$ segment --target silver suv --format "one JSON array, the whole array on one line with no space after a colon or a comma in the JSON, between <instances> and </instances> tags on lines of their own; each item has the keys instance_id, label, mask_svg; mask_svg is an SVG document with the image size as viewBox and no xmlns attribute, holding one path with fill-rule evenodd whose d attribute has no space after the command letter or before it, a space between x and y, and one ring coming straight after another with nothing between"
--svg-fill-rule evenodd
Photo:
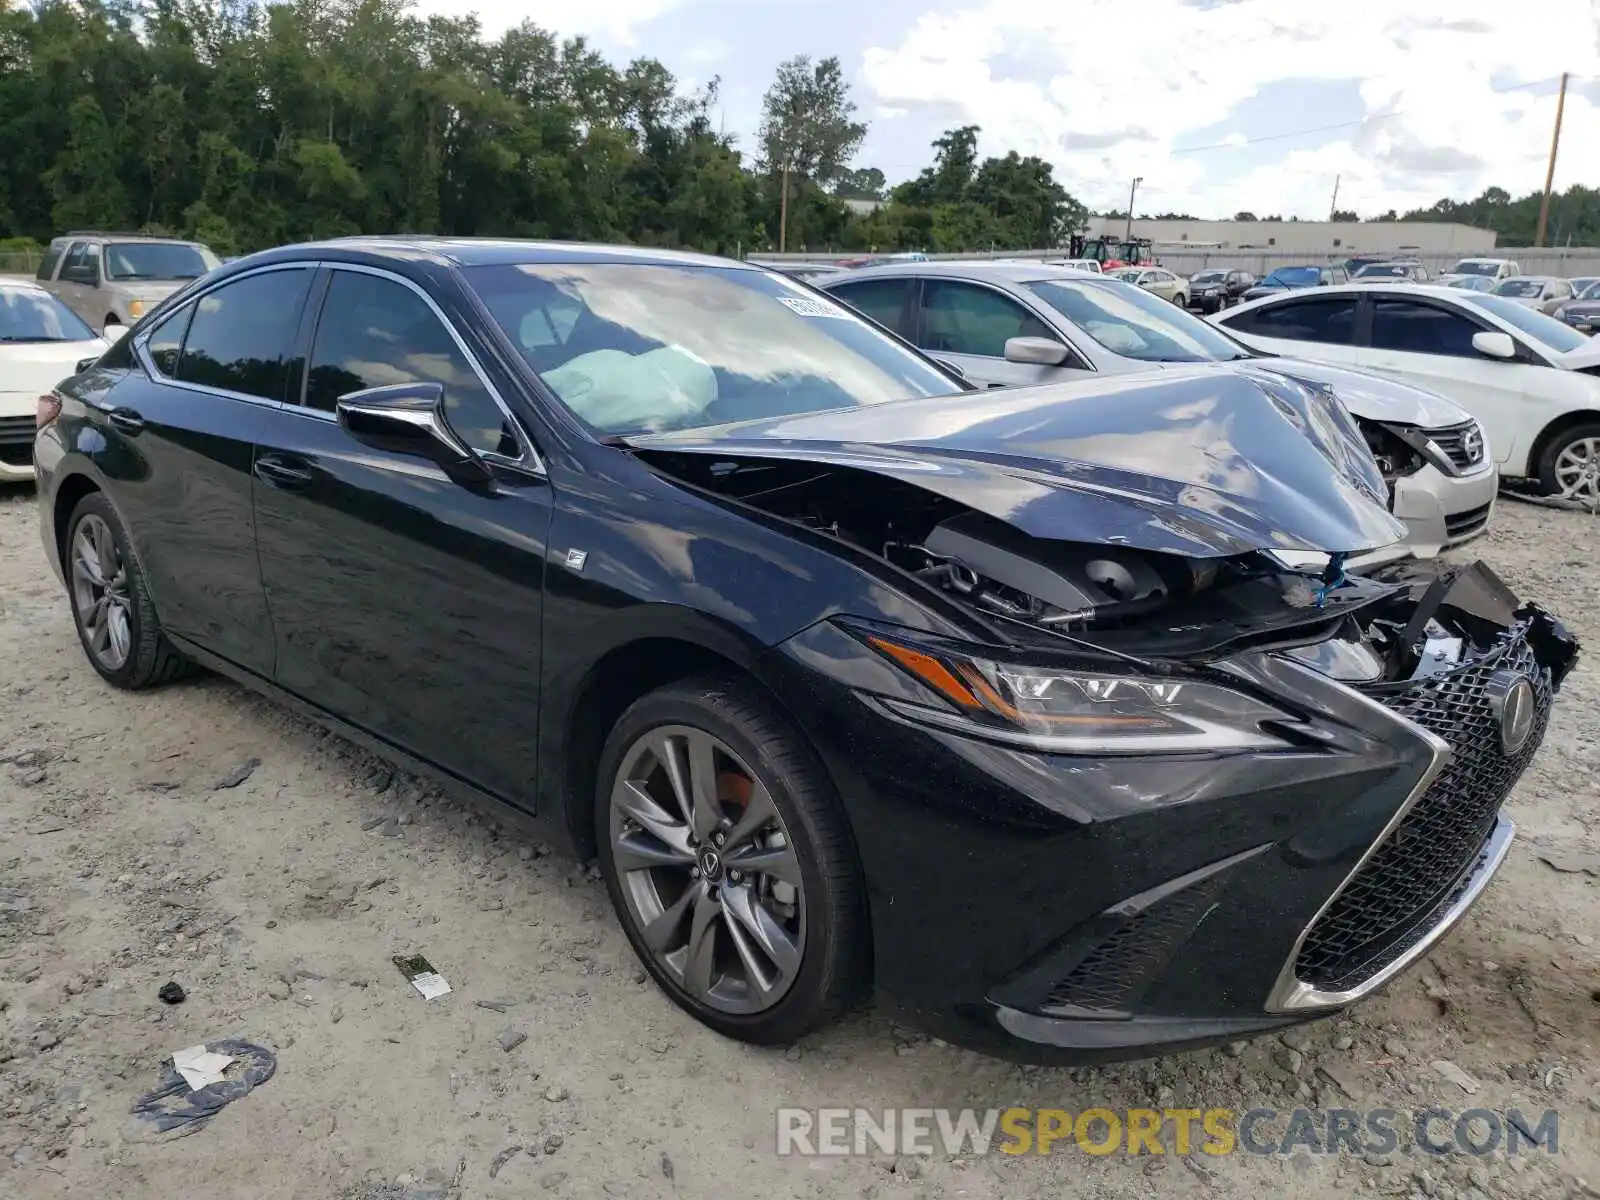
<instances>
[{"instance_id":1,"label":"silver suv","mask_svg":"<svg viewBox=\"0 0 1600 1200\"><path fill-rule=\"evenodd\" d=\"M218 257L204 244L144 235L78 231L53 239L36 275L40 283L97 330L116 336L168 294L219 265Z\"/></svg>"}]
</instances>

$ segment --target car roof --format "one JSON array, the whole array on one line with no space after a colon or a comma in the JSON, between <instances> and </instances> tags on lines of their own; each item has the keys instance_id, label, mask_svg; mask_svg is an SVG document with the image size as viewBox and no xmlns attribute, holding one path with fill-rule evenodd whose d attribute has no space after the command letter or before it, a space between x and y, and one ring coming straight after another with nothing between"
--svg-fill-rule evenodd
<instances>
[{"instance_id":1,"label":"car roof","mask_svg":"<svg viewBox=\"0 0 1600 1200\"><path fill-rule=\"evenodd\" d=\"M1040 262L966 260L952 261L895 262L863 267L829 275L826 281L828 285L859 279L911 276L933 278L961 278L1022 283L1060 279L1105 281L1105 276L1065 266L1050 265Z\"/></svg>"},{"instance_id":2,"label":"car roof","mask_svg":"<svg viewBox=\"0 0 1600 1200\"><path fill-rule=\"evenodd\" d=\"M111 231L78 231L56 236L52 239L51 246L82 241L105 241L172 244L198 246L204 244L192 239L179 238L137 233L123 233Z\"/></svg>"},{"instance_id":3,"label":"car roof","mask_svg":"<svg viewBox=\"0 0 1600 1200\"><path fill-rule=\"evenodd\" d=\"M1456 303L1462 302L1466 290L1442 285L1399 281L1381 284L1368 283L1354 280L1348 283L1274 293L1242 304L1227 311L1230 315L1248 308L1262 307L1291 300L1300 301L1326 296L1355 295L1372 295L1387 299L1408 295L1443 299Z\"/></svg>"},{"instance_id":4,"label":"car roof","mask_svg":"<svg viewBox=\"0 0 1600 1200\"><path fill-rule=\"evenodd\" d=\"M399 262L415 262L419 259L460 267L546 263L627 263L651 265L687 265L760 269L755 265L706 254L634 246L573 242L483 238L467 238L424 235L395 235L391 236L356 236L280 247L265 254L303 258L320 251L354 253L365 257L390 259Z\"/></svg>"},{"instance_id":5,"label":"car roof","mask_svg":"<svg viewBox=\"0 0 1600 1200\"><path fill-rule=\"evenodd\" d=\"M1500 281L1500 283L1521 282L1549 283L1554 282L1567 282L1564 277L1536 274L1524 274Z\"/></svg>"}]
</instances>

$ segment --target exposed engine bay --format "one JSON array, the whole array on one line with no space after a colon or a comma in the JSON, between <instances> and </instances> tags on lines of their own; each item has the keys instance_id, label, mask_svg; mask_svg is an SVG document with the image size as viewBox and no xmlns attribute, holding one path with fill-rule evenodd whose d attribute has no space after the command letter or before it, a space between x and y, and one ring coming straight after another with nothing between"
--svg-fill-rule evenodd
<instances>
[{"instance_id":1,"label":"exposed engine bay","mask_svg":"<svg viewBox=\"0 0 1600 1200\"><path fill-rule=\"evenodd\" d=\"M1292 569L1265 551L1224 558L1194 559L1111 544L1034 537L1001 520L910 484L866 471L783 458L733 459L651 452L651 463L684 483L753 508L886 561L974 613L1016 642L1061 638L1121 655L1195 659L1224 653L1242 642L1302 638L1308 626L1323 625L1338 635L1324 643L1338 660L1308 662L1326 674L1368 682L1407 680L1450 667L1539 610L1524 605L1482 564L1452 572L1392 569L1372 578L1344 575L1338 554L1318 574ZM1577 647L1556 621L1539 615L1571 649L1554 655L1564 664Z\"/></svg>"}]
</instances>

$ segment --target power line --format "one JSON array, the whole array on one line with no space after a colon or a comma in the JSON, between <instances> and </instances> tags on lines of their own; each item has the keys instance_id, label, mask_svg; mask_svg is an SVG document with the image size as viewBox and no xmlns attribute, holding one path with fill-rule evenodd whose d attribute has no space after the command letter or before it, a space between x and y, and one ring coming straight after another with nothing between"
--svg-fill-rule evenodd
<instances>
[{"instance_id":1,"label":"power line","mask_svg":"<svg viewBox=\"0 0 1600 1200\"><path fill-rule=\"evenodd\" d=\"M1360 126L1402 115L1396 108L1372 114L1357 119L1254 137L1221 142L1202 146L1174 149L1168 152L1174 156L1225 149L1237 149L1242 147ZM1504 94L1552 83L1559 82L1559 75L1490 90L1492 94Z\"/></svg>"}]
</instances>

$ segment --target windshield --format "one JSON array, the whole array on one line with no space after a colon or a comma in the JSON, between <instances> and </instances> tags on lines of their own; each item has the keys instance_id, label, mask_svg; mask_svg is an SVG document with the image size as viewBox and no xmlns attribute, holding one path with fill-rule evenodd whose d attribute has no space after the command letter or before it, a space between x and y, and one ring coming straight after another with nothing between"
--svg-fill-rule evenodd
<instances>
[{"instance_id":1,"label":"windshield","mask_svg":"<svg viewBox=\"0 0 1600 1200\"><path fill-rule=\"evenodd\" d=\"M92 329L53 295L28 288L8 288L0 288L0 343L78 341L89 341L96 337Z\"/></svg>"},{"instance_id":2,"label":"windshield","mask_svg":"<svg viewBox=\"0 0 1600 1200\"><path fill-rule=\"evenodd\" d=\"M1494 281L1490 278L1479 276L1464 276L1447 282L1449 287L1477 292L1491 292L1494 288Z\"/></svg>"},{"instance_id":3,"label":"windshield","mask_svg":"<svg viewBox=\"0 0 1600 1200\"><path fill-rule=\"evenodd\" d=\"M730 267L613 263L563 263L470 267L464 273L496 322L551 391L586 424L607 434L658 432L961 392L962 385L837 303L774 273Z\"/></svg>"},{"instance_id":4,"label":"windshield","mask_svg":"<svg viewBox=\"0 0 1600 1200\"><path fill-rule=\"evenodd\" d=\"M1273 270L1261 283L1266 286L1297 287L1315 286L1321 277L1317 267L1286 267Z\"/></svg>"},{"instance_id":5,"label":"windshield","mask_svg":"<svg viewBox=\"0 0 1600 1200\"><path fill-rule=\"evenodd\" d=\"M1543 283L1537 280L1513 278L1502 281L1495 289L1495 295L1525 298L1535 298L1541 295L1543 290Z\"/></svg>"},{"instance_id":6,"label":"windshield","mask_svg":"<svg viewBox=\"0 0 1600 1200\"><path fill-rule=\"evenodd\" d=\"M1453 269L1453 273L1466 275L1487 276L1497 276L1500 266L1499 262L1469 259L1458 262Z\"/></svg>"},{"instance_id":7,"label":"windshield","mask_svg":"<svg viewBox=\"0 0 1600 1200\"><path fill-rule=\"evenodd\" d=\"M197 278L221 263L207 247L183 243L146 242L142 243L114 243L107 246L103 257L105 274L108 279L127 281L171 281Z\"/></svg>"},{"instance_id":8,"label":"windshield","mask_svg":"<svg viewBox=\"0 0 1600 1200\"><path fill-rule=\"evenodd\" d=\"M1463 299L1489 312L1555 351L1565 352L1577 349L1589 343L1590 339L1559 320L1494 294L1468 293Z\"/></svg>"},{"instance_id":9,"label":"windshield","mask_svg":"<svg viewBox=\"0 0 1600 1200\"><path fill-rule=\"evenodd\" d=\"M1211 325L1142 289L1114 287L1083 281L1054 279L1028 283L1028 288L1104 348L1124 357L1151 362L1198 362L1229 361L1252 357L1248 351Z\"/></svg>"},{"instance_id":10,"label":"windshield","mask_svg":"<svg viewBox=\"0 0 1600 1200\"><path fill-rule=\"evenodd\" d=\"M1191 276L1190 283L1219 283L1224 281L1227 273L1223 271L1204 271Z\"/></svg>"},{"instance_id":11,"label":"windshield","mask_svg":"<svg viewBox=\"0 0 1600 1200\"><path fill-rule=\"evenodd\" d=\"M1356 274L1355 278L1371 278L1375 277L1408 278L1408 269L1404 266L1393 264L1373 264L1361 268Z\"/></svg>"},{"instance_id":12,"label":"windshield","mask_svg":"<svg viewBox=\"0 0 1600 1200\"><path fill-rule=\"evenodd\" d=\"M1585 301L1600 300L1600 280L1597 280L1584 289L1583 291L1577 298Z\"/></svg>"}]
</instances>

